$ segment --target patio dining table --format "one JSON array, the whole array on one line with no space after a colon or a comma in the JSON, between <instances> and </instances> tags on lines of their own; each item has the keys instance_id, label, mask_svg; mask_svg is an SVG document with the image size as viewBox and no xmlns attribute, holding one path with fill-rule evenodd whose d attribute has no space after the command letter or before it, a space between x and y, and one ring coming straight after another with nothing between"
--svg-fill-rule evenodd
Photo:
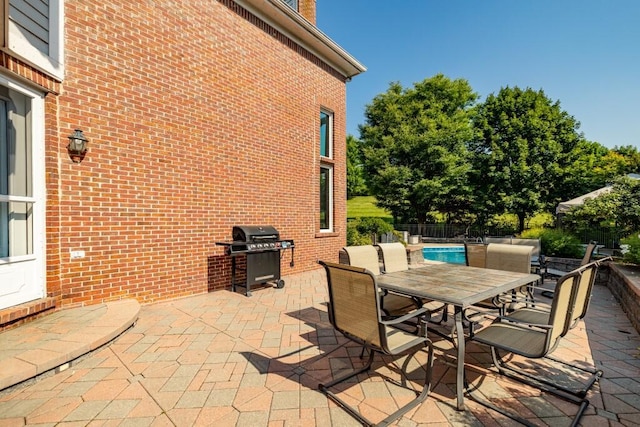
<instances>
[{"instance_id":1,"label":"patio dining table","mask_svg":"<svg viewBox=\"0 0 640 427\"><path fill-rule=\"evenodd\" d=\"M425 262L424 266L403 271L384 274L377 277L378 284L381 288L409 296L437 301L452 305L454 309L455 328L456 332L455 342L457 349L457 375L456 382L457 410L464 410L464 369L465 343L462 319L464 309L481 301L512 290L521 286L539 281L541 277L536 274L519 273L492 269L469 267L465 265L435 262Z\"/></svg>"}]
</instances>

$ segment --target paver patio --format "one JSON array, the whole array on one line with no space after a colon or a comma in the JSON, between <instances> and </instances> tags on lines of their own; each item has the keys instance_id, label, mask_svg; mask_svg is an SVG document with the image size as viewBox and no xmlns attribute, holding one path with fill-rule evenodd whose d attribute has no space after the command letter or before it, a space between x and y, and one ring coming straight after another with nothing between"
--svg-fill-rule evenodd
<instances>
[{"instance_id":1,"label":"paver patio","mask_svg":"<svg viewBox=\"0 0 640 427\"><path fill-rule=\"evenodd\" d=\"M0 393L0 426L44 425L79 426L180 426L203 425L230 426L356 426L357 422L317 390L317 385L341 370L361 363L360 348L333 331L326 314L326 285L323 270L286 277L284 289L257 288L251 298L224 291L142 306L137 324L111 343L79 359L68 369L56 374L48 374ZM604 371L604 376L589 394L591 405L580 423L585 426L640 425L640 338L608 290L596 285L590 310L584 321L571 331L555 354L565 359L581 363L594 363ZM515 425L512 421L466 398L467 411L455 411L455 353L450 343L430 334L437 347L432 392L426 402L397 421L399 426L475 426ZM486 348L471 343L467 348L468 376L490 398L540 425L568 425L576 406L499 376L490 365L490 356ZM348 384L343 391L370 420L380 420L411 395L381 377L401 378L394 369L383 368L377 355L376 371ZM427 353L420 352L409 361L411 379L418 379ZM404 358L394 361L400 367Z\"/></svg>"}]
</instances>

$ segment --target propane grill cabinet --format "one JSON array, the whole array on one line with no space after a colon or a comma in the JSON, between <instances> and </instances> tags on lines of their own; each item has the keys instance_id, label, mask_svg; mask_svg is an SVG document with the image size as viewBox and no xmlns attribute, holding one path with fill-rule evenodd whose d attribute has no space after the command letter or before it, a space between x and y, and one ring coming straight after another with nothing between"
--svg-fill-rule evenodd
<instances>
[{"instance_id":1,"label":"propane grill cabinet","mask_svg":"<svg viewBox=\"0 0 640 427\"><path fill-rule=\"evenodd\" d=\"M232 272L232 291L236 291L236 286L245 287L245 296L251 296L251 286L273 282L278 289L284 287L284 281L281 277L280 259L283 251L291 249L291 257L290 266L294 267L294 240L281 240L278 230L271 226L234 226L232 230L232 242L216 242L216 245L224 246L226 255L231 256ZM246 256L246 265L244 269L238 266L237 260L238 256ZM238 282L238 270L246 273L244 282Z\"/></svg>"}]
</instances>

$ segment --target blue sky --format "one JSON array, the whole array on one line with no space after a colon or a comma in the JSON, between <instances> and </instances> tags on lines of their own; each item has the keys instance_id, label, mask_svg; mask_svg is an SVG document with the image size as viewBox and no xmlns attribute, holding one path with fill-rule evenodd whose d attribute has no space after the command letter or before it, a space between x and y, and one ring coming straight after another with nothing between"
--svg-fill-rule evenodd
<instances>
[{"instance_id":1,"label":"blue sky","mask_svg":"<svg viewBox=\"0 0 640 427\"><path fill-rule=\"evenodd\" d=\"M399 81L405 88L441 72L451 79L465 78L482 99L506 86L543 90L551 100L560 102L561 108L581 123L580 130L586 138L608 147L632 145L640 149L640 0L321 0L317 0L317 27L368 68L366 72L353 78L347 85L347 133L359 137L358 125L364 123L363 110L377 94L387 91L390 82Z\"/></svg>"}]
</instances>

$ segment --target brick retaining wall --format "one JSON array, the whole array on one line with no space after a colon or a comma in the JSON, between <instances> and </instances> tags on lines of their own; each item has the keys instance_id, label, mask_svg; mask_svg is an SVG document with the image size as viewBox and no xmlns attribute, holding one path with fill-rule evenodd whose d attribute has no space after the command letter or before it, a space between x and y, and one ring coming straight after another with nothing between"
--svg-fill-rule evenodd
<instances>
[{"instance_id":1,"label":"brick retaining wall","mask_svg":"<svg viewBox=\"0 0 640 427\"><path fill-rule=\"evenodd\" d=\"M609 268L604 270L609 272L607 283L608 287L622 307L634 328L640 333L640 266L623 265L610 263Z\"/></svg>"}]
</instances>

